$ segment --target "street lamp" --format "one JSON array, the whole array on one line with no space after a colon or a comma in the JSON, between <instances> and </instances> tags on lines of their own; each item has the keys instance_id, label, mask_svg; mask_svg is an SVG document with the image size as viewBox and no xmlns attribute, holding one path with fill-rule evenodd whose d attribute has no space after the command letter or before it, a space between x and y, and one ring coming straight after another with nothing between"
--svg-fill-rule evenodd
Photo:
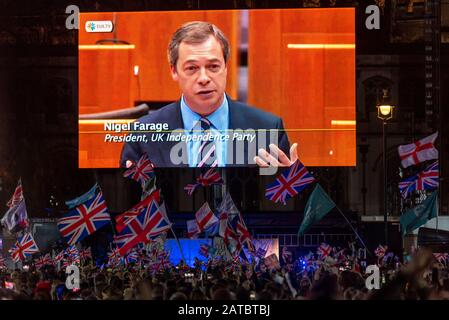
<instances>
[{"instance_id":1,"label":"street lamp","mask_svg":"<svg viewBox=\"0 0 449 320\"><path fill-rule=\"evenodd\" d=\"M385 245L388 245L388 227L387 198L387 175L386 154L387 146L386 133L386 129L387 121L393 118L393 114L394 106L390 104L389 98L388 89L383 89L383 96L381 100L377 104L378 114L378 118L382 120L383 124L383 167L384 189L384 229Z\"/></svg>"},{"instance_id":2,"label":"street lamp","mask_svg":"<svg viewBox=\"0 0 449 320\"><path fill-rule=\"evenodd\" d=\"M386 123L386 121L392 119L393 117L393 112L394 106L387 104L379 104L381 105L377 105L378 111L378 118L382 120L383 120L384 123Z\"/></svg>"}]
</instances>

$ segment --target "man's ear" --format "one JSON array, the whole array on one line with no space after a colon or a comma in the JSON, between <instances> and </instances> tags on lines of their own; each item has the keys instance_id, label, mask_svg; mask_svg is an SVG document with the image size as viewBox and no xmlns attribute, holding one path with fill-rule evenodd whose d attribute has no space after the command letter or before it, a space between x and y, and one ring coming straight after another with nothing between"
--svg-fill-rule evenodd
<instances>
[{"instance_id":1,"label":"man's ear","mask_svg":"<svg viewBox=\"0 0 449 320\"><path fill-rule=\"evenodd\" d=\"M175 81L178 81L178 74L176 68L176 66L172 65L170 67L172 79Z\"/></svg>"}]
</instances>

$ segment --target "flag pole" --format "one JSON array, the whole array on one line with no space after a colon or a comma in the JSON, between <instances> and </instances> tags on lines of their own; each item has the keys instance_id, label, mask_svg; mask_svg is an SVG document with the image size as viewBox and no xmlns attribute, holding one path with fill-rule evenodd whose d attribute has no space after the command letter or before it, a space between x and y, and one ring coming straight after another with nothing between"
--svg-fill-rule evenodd
<instances>
[{"instance_id":1,"label":"flag pole","mask_svg":"<svg viewBox=\"0 0 449 320\"><path fill-rule=\"evenodd\" d=\"M114 224L112 220L111 214L110 213L108 208L108 213L110 217L109 224L111 228L113 236L113 237L117 236L117 233ZM96 182L94 186L95 188L96 186L95 191L97 191L102 192L101 188L98 182L98 179L96 179ZM110 245L111 250L112 252L111 242ZM103 196L104 201L105 201L104 197L104 193Z\"/></svg>"},{"instance_id":2,"label":"flag pole","mask_svg":"<svg viewBox=\"0 0 449 320\"><path fill-rule=\"evenodd\" d=\"M183 252L182 247L179 240L176 235L172 227L173 226L170 226L170 230L171 230L174 237L179 247L182 259L183 259L184 263L186 263L186 260Z\"/></svg>"},{"instance_id":3,"label":"flag pole","mask_svg":"<svg viewBox=\"0 0 449 320\"><path fill-rule=\"evenodd\" d=\"M205 187L203 185L203 190L204 202L207 202L207 191Z\"/></svg>"},{"instance_id":4,"label":"flag pole","mask_svg":"<svg viewBox=\"0 0 449 320\"><path fill-rule=\"evenodd\" d=\"M436 220L436 229L438 232L438 226L439 214L439 210L441 207L441 197L438 197L437 206L438 205ZM436 192L439 190L434 191ZM438 194L436 195L438 196Z\"/></svg>"},{"instance_id":5,"label":"flag pole","mask_svg":"<svg viewBox=\"0 0 449 320\"><path fill-rule=\"evenodd\" d=\"M184 254L180 242L175 233L172 226L174 225L169 222L171 221L167 221L170 225L170 229L179 247L181 256L184 261L185 262L186 262ZM161 201L163 204L166 210L166 216L168 220L168 214L167 212L168 210L166 202L162 200L163 196L161 191ZM156 180L155 181L155 187L156 185ZM154 179L156 179L156 177L155 175Z\"/></svg>"},{"instance_id":6,"label":"flag pole","mask_svg":"<svg viewBox=\"0 0 449 320\"><path fill-rule=\"evenodd\" d=\"M183 252L182 247L179 240L176 235L174 231L172 226L174 225L169 222L170 224L170 229L177 243L180 250L181 256L185 263L186 263L185 257ZM164 200L164 205L166 209L167 209L167 206ZM167 211L169 210L165 210Z\"/></svg>"},{"instance_id":7,"label":"flag pole","mask_svg":"<svg viewBox=\"0 0 449 320\"><path fill-rule=\"evenodd\" d=\"M344 214L337 205L335 206L339 212L343 217L346 221L354 233L366 250L369 254L371 257L372 255L372 254L367 247L362 239L358 233L354 228L350 222Z\"/></svg>"},{"instance_id":8,"label":"flag pole","mask_svg":"<svg viewBox=\"0 0 449 320\"><path fill-rule=\"evenodd\" d=\"M438 222L439 214L437 210L436 223L436 230L438 233Z\"/></svg>"}]
</instances>

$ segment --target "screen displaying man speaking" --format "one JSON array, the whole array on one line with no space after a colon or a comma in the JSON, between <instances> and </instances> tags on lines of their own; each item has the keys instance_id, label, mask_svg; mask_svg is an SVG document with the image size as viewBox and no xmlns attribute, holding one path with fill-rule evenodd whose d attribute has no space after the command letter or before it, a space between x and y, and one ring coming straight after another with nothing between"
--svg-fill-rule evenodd
<instances>
[{"instance_id":1,"label":"screen displaying man speaking","mask_svg":"<svg viewBox=\"0 0 449 320\"><path fill-rule=\"evenodd\" d=\"M179 85L181 92L181 99L139 119L134 129L142 124L162 124L168 128L168 132L160 133L156 131L143 133L142 142L126 142L121 155L121 166L128 167L145 153L157 167L181 166L186 165L193 167L209 167L256 164L254 163L267 164L281 152L288 154L290 148L288 138L280 118L261 110L233 100L226 95L227 65L230 50L228 40L218 27L207 22L195 21L184 24L173 34L168 47L168 58L172 77ZM269 156L266 150L271 145L273 155Z\"/></svg>"},{"instance_id":2,"label":"screen displaying man speaking","mask_svg":"<svg viewBox=\"0 0 449 320\"><path fill-rule=\"evenodd\" d=\"M244 166L286 166L299 157L305 166L355 166L356 143L355 100L355 28L353 8L308 10L301 9L153 12L82 13L80 17L79 44L79 168L107 168L128 167L145 153L157 167L221 167Z\"/></svg>"}]
</instances>

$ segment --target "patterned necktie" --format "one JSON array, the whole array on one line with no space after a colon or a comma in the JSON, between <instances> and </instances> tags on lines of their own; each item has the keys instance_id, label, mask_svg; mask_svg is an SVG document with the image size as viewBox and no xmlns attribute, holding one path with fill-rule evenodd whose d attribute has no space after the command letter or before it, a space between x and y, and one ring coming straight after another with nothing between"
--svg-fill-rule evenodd
<instances>
[{"instance_id":1,"label":"patterned necktie","mask_svg":"<svg viewBox=\"0 0 449 320\"><path fill-rule=\"evenodd\" d=\"M198 163L197 167L215 167L219 164L216 155L216 147L214 142L209 139L202 142L198 152ZM201 118L200 121L203 135L210 132L211 125L210 121L206 118Z\"/></svg>"}]
</instances>

